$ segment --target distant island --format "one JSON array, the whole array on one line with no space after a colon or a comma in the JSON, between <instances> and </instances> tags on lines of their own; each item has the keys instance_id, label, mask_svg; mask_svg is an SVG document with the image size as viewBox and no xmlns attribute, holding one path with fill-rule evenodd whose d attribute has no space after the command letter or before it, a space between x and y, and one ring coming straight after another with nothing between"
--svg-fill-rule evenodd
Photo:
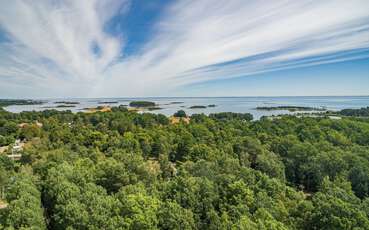
<instances>
[{"instance_id":1,"label":"distant island","mask_svg":"<svg viewBox=\"0 0 369 230\"><path fill-rule=\"evenodd\" d=\"M147 110L152 111L157 110L161 110L164 108L158 107L147 107Z\"/></svg>"},{"instance_id":2,"label":"distant island","mask_svg":"<svg viewBox=\"0 0 369 230\"><path fill-rule=\"evenodd\" d=\"M335 113L341 115L345 116L349 116L364 117L369 117L369 107L365 107L367 108L353 109L344 109L338 112Z\"/></svg>"},{"instance_id":3,"label":"distant island","mask_svg":"<svg viewBox=\"0 0 369 230\"><path fill-rule=\"evenodd\" d=\"M156 105L156 103L155 102L147 101L133 101L129 103L129 106L137 108L151 107L155 107Z\"/></svg>"},{"instance_id":4,"label":"distant island","mask_svg":"<svg viewBox=\"0 0 369 230\"><path fill-rule=\"evenodd\" d=\"M53 108L72 108L77 107L73 104L66 104L64 105L58 105Z\"/></svg>"},{"instance_id":5,"label":"distant island","mask_svg":"<svg viewBox=\"0 0 369 230\"><path fill-rule=\"evenodd\" d=\"M133 108L134 109L129 111L140 111L149 110L147 111L161 110L162 108L158 106L155 102L147 101L133 101L129 103L129 106Z\"/></svg>"},{"instance_id":6,"label":"distant island","mask_svg":"<svg viewBox=\"0 0 369 230\"><path fill-rule=\"evenodd\" d=\"M98 104L116 104L119 102L117 101L100 101L102 102L98 102Z\"/></svg>"},{"instance_id":7,"label":"distant island","mask_svg":"<svg viewBox=\"0 0 369 230\"><path fill-rule=\"evenodd\" d=\"M56 104L63 104L70 105L74 105L81 104L79 102L67 101L57 101L53 103Z\"/></svg>"},{"instance_id":8,"label":"distant island","mask_svg":"<svg viewBox=\"0 0 369 230\"><path fill-rule=\"evenodd\" d=\"M17 99L18 100L12 99L0 99L0 107L3 107L13 105L37 105L45 103L42 101L37 100L33 100Z\"/></svg>"},{"instance_id":9,"label":"distant island","mask_svg":"<svg viewBox=\"0 0 369 230\"><path fill-rule=\"evenodd\" d=\"M183 104L185 102L178 102L180 101L177 102L176 100L175 102L171 102L168 104Z\"/></svg>"},{"instance_id":10,"label":"distant island","mask_svg":"<svg viewBox=\"0 0 369 230\"><path fill-rule=\"evenodd\" d=\"M193 109L203 109L207 108L207 106L199 105L195 105L188 108Z\"/></svg>"},{"instance_id":11,"label":"distant island","mask_svg":"<svg viewBox=\"0 0 369 230\"><path fill-rule=\"evenodd\" d=\"M64 108L72 108L77 107L75 105L71 105L61 104L63 105L51 106L45 106L41 108L49 109Z\"/></svg>"},{"instance_id":12,"label":"distant island","mask_svg":"<svg viewBox=\"0 0 369 230\"><path fill-rule=\"evenodd\" d=\"M216 105L214 104L209 104L211 105L206 106L210 108L211 107L216 107Z\"/></svg>"},{"instance_id":13,"label":"distant island","mask_svg":"<svg viewBox=\"0 0 369 230\"><path fill-rule=\"evenodd\" d=\"M272 106L270 107L256 107L257 110L271 111L278 110L286 110L290 112L303 111L326 111L326 109L322 108L307 107L303 106Z\"/></svg>"},{"instance_id":14,"label":"distant island","mask_svg":"<svg viewBox=\"0 0 369 230\"><path fill-rule=\"evenodd\" d=\"M107 106L96 106L98 107L88 108L84 108L83 110L87 113L105 112L110 112L112 110L111 107Z\"/></svg>"}]
</instances>

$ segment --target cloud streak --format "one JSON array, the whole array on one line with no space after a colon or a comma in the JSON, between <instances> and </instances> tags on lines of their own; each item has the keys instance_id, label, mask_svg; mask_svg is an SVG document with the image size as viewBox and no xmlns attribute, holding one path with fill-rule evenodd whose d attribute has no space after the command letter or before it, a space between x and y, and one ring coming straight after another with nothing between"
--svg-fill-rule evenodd
<instances>
[{"instance_id":1,"label":"cloud streak","mask_svg":"<svg viewBox=\"0 0 369 230\"><path fill-rule=\"evenodd\" d=\"M113 0L102 1L92 0L83 0L75 1L71 0L61 1L57 0L53 1L42 0L38 1L30 1L14 0L14 1L0 1L0 24L2 29L7 32L10 41L3 42L0 46L0 80L6 77L15 83L22 84L26 82L31 83L35 90L45 90L52 88L66 91L69 87L85 85L89 88L109 64L113 62L120 54L120 50L124 42L105 33L103 29L105 24L124 6L125 2Z\"/></svg>"},{"instance_id":2,"label":"cloud streak","mask_svg":"<svg viewBox=\"0 0 369 230\"><path fill-rule=\"evenodd\" d=\"M0 81L16 86L24 82L38 89L52 89L51 92L62 94L70 93L74 96L131 96L164 95L182 86L207 81L247 76L264 72L343 61L367 57L366 53L369 49L369 2L365 0L290 1L284 0L236 0L224 1L202 0L179 0L170 4L155 26L155 32L145 45L133 55L122 58L125 42L121 36L115 37L105 32L104 28L113 17L129 9L129 2L116 0L100 1L26 1L16 0L11 3L0 3L0 27L10 35L10 41L0 43Z\"/></svg>"}]
</instances>

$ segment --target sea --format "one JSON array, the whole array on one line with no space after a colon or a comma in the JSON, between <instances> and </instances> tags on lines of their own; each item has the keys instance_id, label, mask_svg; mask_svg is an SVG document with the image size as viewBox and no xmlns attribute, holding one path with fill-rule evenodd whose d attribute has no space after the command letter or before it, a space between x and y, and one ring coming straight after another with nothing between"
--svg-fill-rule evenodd
<instances>
[{"instance_id":1,"label":"sea","mask_svg":"<svg viewBox=\"0 0 369 230\"><path fill-rule=\"evenodd\" d=\"M291 96L287 97L154 97L132 98L79 98L57 99L51 99L41 100L45 103L34 105L13 105L4 108L8 111L18 113L24 111L42 111L47 109L66 110L70 110L73 112L82 112L89 108L94 108L100 106L108 106L112 107L121 105L129 107L130 101L150 101L155 102L160 109L151 111L142 111L159 114L163 114L169 116L179 110L184 110L188 115L201 113L206 114L224 112L251 113L255 119L259 119L263 116L267 116L285 114L292 114L297 113L284 110L273 110L271 111L257 110L258 107L293 106L299 106L321 108L328 110L335 111L348 108L360 108L369 106L369 96ZM72 108L56 108L59 104L56 102L78 102L78 104L74 104ZM193 106L206 106L206 108L189 108Z\"/></svg>"}]
</instances>

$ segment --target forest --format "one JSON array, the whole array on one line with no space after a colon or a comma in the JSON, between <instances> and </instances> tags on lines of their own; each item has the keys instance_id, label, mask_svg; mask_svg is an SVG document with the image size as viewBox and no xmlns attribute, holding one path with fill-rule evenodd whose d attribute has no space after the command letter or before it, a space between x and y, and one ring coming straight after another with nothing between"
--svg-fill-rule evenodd
<instances>
[{"instance_id":1,"label":"forest","mask_svg":"<svg viewBox=\"0 0 369 230\"><path fill-rule=\"evenodd\" d=\"M30 105L43 104L43 101L32 100L18 99L0 99L0 107L3 107L13 105Z\"/></svg>"},{"instance_id":2,"label":"forest","mask_svg":"<svg viewBox=\"0 0 369 230\"><path fill-rule=\"evenodd\" d=\"M352 116L367 117L369 116L369 107L365 107L367 108L355 109L344 109L339 112L340 115L348 116Z\"/></svg>"},{"instance_id":3,"label":"forest","mask_svg":"<svg viewBox=\"0 0 369 230\"><path fill-rule=\"evenodd\" d=\"M369 229L369 119L353 116L365 114L363 110L342 112L348 115L337 120L326 117L299 117L287 115L272 119L265 117L254 121L251 114L223 113L209 115L195 114L189 117L188 122L180 121L187 116L182 110L176 114L180 122L174 123L167 116L129 111L123 107L113 107L111 112L90 113L48 110L37 112L10 113L0 108L0 147L8 146L0 156L0 229L108 229L261 229L265 230L304 229ZM20 159L8 158L14 151L16 140L24 145L16 153L21 154Z\"/></svg>"}]
</instances>

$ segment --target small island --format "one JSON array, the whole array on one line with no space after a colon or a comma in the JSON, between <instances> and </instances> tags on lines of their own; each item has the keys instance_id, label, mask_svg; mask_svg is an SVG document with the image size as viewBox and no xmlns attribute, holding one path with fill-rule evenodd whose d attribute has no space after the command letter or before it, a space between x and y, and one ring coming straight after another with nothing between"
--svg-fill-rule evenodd
<instances>
[{"instance_id":1,"label":"small island","mask_svg":"<svg viewBox=\"0 0 369 230\"><path fill-rule=\"evenodd\" d=\"M137 108L141 108L154 107L156 106L156 103L148 101L133 101L129 103L129 106Z\"/></svg>"},{"instance_id":2,"label":"small island","mask_svg":"<svg viewBox=\"0 0 369 230\"><path fill-rule=\"evenodd\" d=\"M175 102L171 102L168 104L183 104L185 102L173 101Z\"/></svg>"},{"instance_id":3,"label":"small island","mask_svg":"<svg viewBox=\"0 0 369 230\"><path fill-rule=\"evenodd\" d=\"M87 113L105 112L109 112L112 111L112 108L108 106L97 106L99 107L87 108L82 109Z\"/></svg>"},{"instance_id":4,"label":"small island","mask_svg":"<svg viewBox=\"0 0 369 230\"><path fill-rule=\"evenodd\" d=\"M286 110L290 112L303 111L326 111L326 109L322 108L307 107L303 106L273 106L269 107L258 107L255 109L260 110L268 111L281 110Z\"/></svg>"},{"instance_id":5,"label":"small island","mask_svg":"<svg viewBox=\"0 0 369 230\"><path fill-rule=\"evenodd\" d=\"M195 105L188 108L193 109L203 109L207 108L207 106L199 105Z\"/></svg>"},{"instance_id":6,"label":"small island","mask_svg":"<svg viewBox=\"0 0 369 230\"><path fill-rule=\"evenodd\" d=\"M357 117L369 117L369 107L357 109L344 109L340 111L336 112L332 112L333 114L342 115L340 116Z\"/></svg>"},{"instance_id":7,"label":"small island","mask_svg":"<svg viewBox=\"0 0 369 230\"><path fill-rule=\"evenodd\" d=\"M152 111L157 110L161 110L164 108L158 107L148 107L147 110Z\"/></svg>"},{"instance_id":8,"label":"small island","mask_svg":"<svg viewBox=\"0 0 369 230\"><path fill-rule=\"evenodd\" d=\"M81 104L79 102L67 101L57 101L53 103L56 104L63 104L70 105L74 105Z\"/></svg>"},{"instance_id":9,"label":"small island","mask_svg":"<svg viewBox=\"0 0 369 230\"><path fill-rule=\"evenodd\" d=\"M35 100L15 99L17 100L9 99L0 99L0 107L4 107L14 105L39 105L44 103L43 101Z\"/></svg>"},{"instance_id":10,"label":"small island","mask_svg":"<svg viewBox=\"0 0 369 230\"><path fill-rule=\"evenodd\" d=\"M72 108L77 107L75 105L71 104L67 104L63 105L58 105L53 108Z\"/></svg>"},{"instance_id":11,"label":"small island","mask_svg":"<svg viewBox=\"0 0 369 230\"><path fill-rule=\"evenodd\" d=\"M50 106L44 106L41 108L50 109L65 108L74 108L77 106L73 105L68 105L62 104L64 105Z\"/></svg>"},{"instance_id":12,"label":"small island","mask_svg":"<svg viewBox=\"0 0 369 230\"><path fill-rule=\"evenodd\" d=\"M211 104L206 107L212 108L210 107L216 107L216 105L215 104Z\"/></svg>"},{"instance_id":13,"label":"small island","mask_svg":"<svg viewBox=\"0 0 369 230\"><path fill-rule=\"evenodd\" d=\"M102 101L98 102L98 104L116 104L119 102L117 101Z\"/></svg>"}]
</instances>

